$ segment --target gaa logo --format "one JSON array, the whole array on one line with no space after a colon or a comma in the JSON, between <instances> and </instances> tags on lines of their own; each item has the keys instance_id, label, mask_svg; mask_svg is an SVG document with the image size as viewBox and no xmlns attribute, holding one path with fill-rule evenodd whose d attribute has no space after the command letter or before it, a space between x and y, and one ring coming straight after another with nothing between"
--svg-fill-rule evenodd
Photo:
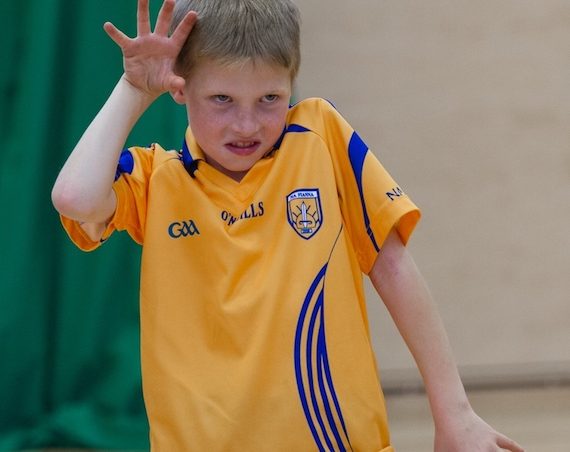
<instances>
[{"instance_id":1,"label":"gaa logo","mask_svg":"<svg viewBox=\"0 0 570 452\"><path fill-rule=\"evenodd\" d=\"M200 235L200 233L196 225L192 219L188 221L174 222L168 228L168 233L171 238L176 239L189 236Z\"/></svg>"}]
</instances>

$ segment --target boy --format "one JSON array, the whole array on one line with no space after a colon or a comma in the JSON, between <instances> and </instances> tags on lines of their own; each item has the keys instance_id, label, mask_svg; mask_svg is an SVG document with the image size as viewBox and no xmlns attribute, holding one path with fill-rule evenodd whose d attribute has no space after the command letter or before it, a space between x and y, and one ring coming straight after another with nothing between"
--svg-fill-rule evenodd
<instances>
[{"instance_id":1,"label":"boy","mask_svg":"<svg viewBox=\"0 0 570 452\"><path fill-rule=\"evenodd\" d=\"M52 191L53 201L72 240L85 251L98 247L115 229L126 230L143 248L141 276L141 338L144 393L153 451L303 451L320 450L391 451L385 409L368 332L361 273L368 273L415 357L425 382L436 426L436 451L522 450L518 445L489 427L471 409L458 375L443 328L422 278L404 246L420 216L417 208L394 182L344 119L325 101L310 98L290 108L291 86L299 66L299 13L290 0L184 0L164 2L153 33L150 28L148 0L138 0L138 37L130 39L108 22L104 29L123 51L125 72L104 106L87 129L64 166ZM149 105L166 90L187 109L189 124L181 152L166 152L158 145L121 151L130 130Z\"/></svg>"}]
</instances>

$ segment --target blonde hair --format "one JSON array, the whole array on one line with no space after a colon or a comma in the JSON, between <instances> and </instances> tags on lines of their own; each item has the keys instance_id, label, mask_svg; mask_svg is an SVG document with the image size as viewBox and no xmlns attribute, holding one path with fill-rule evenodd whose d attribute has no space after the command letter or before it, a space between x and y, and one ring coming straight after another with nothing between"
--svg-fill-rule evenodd
<instances>
[{"instance_id":1,"label":"blonde hair","mask_svg":"<svg viewBox=\"0 0 570 452\"><path fill-rule=\"evenodd\" d=\"M201 59L213 59L224 64L238 63L250 60L267 62L277 64L288 69L291 75L291 80L295 80L300 64L300 14L296 5L290 0L177 0L171 26L173 31L189 11L197 11L198 19L189 37L183 47L176 61L175 71L184 78Z\"/></svg>"}]
</instances>

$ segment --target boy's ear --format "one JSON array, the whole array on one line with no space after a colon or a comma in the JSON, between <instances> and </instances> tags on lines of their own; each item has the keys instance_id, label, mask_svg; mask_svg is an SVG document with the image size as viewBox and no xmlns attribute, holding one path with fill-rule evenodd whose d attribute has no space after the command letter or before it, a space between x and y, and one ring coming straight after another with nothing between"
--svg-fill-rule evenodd
<instances>
[{"instance_id":1,"label":"boy's ear","mask_svg":"<svg viewBox=\"0 0 570 452\"><path fill-rule=\"evenodd\" d=\"M185 105L186 101L185 98L184 89L178 89L174 90L170 90L170 94L174 101L177 103L181 105Z\"/></svg>"}]
</instances>

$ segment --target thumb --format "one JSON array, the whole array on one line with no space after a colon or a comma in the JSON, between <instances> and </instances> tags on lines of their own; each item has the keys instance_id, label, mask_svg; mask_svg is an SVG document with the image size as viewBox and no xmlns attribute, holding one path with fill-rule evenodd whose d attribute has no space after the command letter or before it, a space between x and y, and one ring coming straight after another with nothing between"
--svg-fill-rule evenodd
<instances>
[{"instance_id":1,"label":"thumb","mask_svg":"<svg viewBox=\"0 0 570 452\"><path fill-rule=\"evenodd\" d=\"M503 435L499 435L497 443L497 445L503 449L514 452L524 452L524 449L518 444L514 441L507 437Z\"/></svg>"},{"instance_id":2,"label":"thumb","mask_svg":"<svg viewBox=\"0 0 570 452\"><path fill-rule=\"evenodd\" d=\"M167 82L168 84L167 88L172 91L181 90L185 88L186 83L185 79L181 77L174 74L172 74L169 78Z\"/></svg>"}]
</instances>

